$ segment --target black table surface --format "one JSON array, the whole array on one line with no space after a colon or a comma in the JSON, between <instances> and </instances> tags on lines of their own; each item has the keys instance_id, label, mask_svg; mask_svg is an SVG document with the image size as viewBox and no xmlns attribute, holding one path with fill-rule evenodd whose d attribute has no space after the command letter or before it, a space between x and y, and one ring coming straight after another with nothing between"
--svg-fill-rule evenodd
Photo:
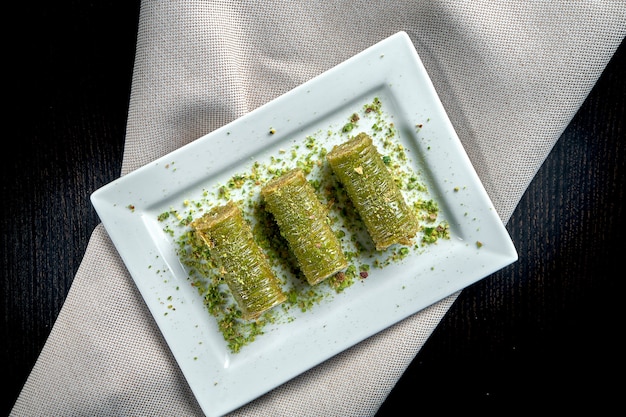
<instances>
[{"instance_id":1,"label":"black table surface","mask_svg":"<svg viewBox=\"0 0 626 417\"><path fill-rule=\"evenodd\" d=\"M626 45L622 45L540 169L506 226L519 252L519 261L463 290L376 415L395 415L398 407L416 412L435 409L503 413L516 409L545 410L547 406L564 411L589 406L596 411L622 406L619 382L622 376L621 331L624 327L621 305L621 257L625 255L624 232ZM6 60L9 116L5 121L5 156L2 163L1 269L2 345L2 414L9 413L55 322L84 254L90 235L99 220L88 198L94 190L119 177L126 126L139 13L139 0L127 2L104 1L25 4L14 15L21 30L19 42L8 42Z\"/></svg>"}]
</instances>

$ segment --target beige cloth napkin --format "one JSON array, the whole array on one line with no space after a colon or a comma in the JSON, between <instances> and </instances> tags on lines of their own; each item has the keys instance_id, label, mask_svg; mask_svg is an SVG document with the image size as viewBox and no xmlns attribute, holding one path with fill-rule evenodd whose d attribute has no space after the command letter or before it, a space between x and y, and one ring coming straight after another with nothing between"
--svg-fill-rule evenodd
<instances>
[{"instance_id":1,"label":"beige cloth napkin","mask_svg":"<svg viewBox=\"0 0 626 417\"><path fill-rule=\"evenodd\" d=\"M425 65L459 135L500 216L506 223L533 177L626 34L626 2L620 1L408 1L383 2L326 0L322 2L274 1L146 1L142 0L122 175L127 173L243 115L339 63L375 43L401 30L408 33ZM201 411L162 336L102 225L95 229L82 264L52 332L12 411L13 416L85 415L96 416L149 415L199 416ZM232 413L241 416L324 416L373 415L454 300L455 294L344 352Z\"/></svg>"}]
</instances>

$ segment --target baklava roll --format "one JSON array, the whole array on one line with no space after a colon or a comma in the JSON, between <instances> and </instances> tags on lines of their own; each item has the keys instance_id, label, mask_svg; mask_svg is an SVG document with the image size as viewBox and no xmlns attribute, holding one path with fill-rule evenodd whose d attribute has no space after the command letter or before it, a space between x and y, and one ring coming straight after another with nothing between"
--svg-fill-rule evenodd
<instances>
[{"instance_id":1,"label":"baklava roll","mask_svg":"<svg viewBox=\"0 0 626 417\"><path fill-rule=\"evenodd\" d=\"M263 187L261 192L265 202L267 211L273 215L281 234L287 242L289 247L297 261L299 267L309 284L315 285L349 265L342 249L340 241L330 226L327 209L323 206L301 169L296 168L270 181Z\"/></svg>"},{"instance_id":2,"label":"baklava roll","mask_svg":"<svg viewBox=\"0 0 626 417\"><path fill-rule=\"evenodd\" d=\"M341 144L335 146L327 155L327 159L334 173L339 181L344 187L348 196L365 225L375 245L377 250L383 250L396 243L408 245L418 231L419 227L416 215L407 204L391 173L387 168L381 156L372 141L371 137L365 133L359 133L358 135Z\"/></svg>"},{"instance_id":3,"label":"baklava roll","mask_svg":"<svg viewBox=\"0 0 626 417\"><path fill-rule=\"evenodd\" d=\"M211 258L223 276L225 281L242 312L242 318L246 320L253 320L257 318L264 312L286 300L280 282L274 273L265 254L254 240L251 228L236 203L230 201L225 205L215 207L193 222L192 226L200 237L209 247Z\"/></svg>"}]
</instances>

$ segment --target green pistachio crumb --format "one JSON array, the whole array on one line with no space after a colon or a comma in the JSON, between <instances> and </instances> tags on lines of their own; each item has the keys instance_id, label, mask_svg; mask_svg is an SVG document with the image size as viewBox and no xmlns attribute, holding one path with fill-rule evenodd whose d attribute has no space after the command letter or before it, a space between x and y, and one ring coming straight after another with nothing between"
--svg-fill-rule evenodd
<instances>
[{"instance_id":1,"label":"green pistachio crumb","mask_svg":"<svg viewBox=\"0 0 626 417\"><path fill-rule=\"evenodd\" d=\"M157 220L163 224L163 231L175 241L177 254L188 275L187 279L202 300L208 313L213 316L230 352L237 353L263 335L267 328L296 320L300 314L308 314L321 304L336 297L349 296L349 288L356 283L366 284L376 271L406 258L411 252L451 237L447 221L441 219L437 202L431 198L419 172L414 172L410 166L411 153L400 143L398 129L383 111L383 103L376 97L357 110L346 114L347 123L330 126L298 139L263 162L251 160L247 169L218 184L213 184L196 198L182 200L173 208L158 215ZM365 239L365 228L342 186L338 185L325 163L329 147L327 141L350 134L366 123L370 134L384 150L383 162L400 188L409 198L410 204L420 223L420 229L412 244L405 246L395 246L385 251L376 251L372 242ZM268 311L255 320L245 321L225 283L223 274L211 260L210 249L190 228L191 222L216 205L234 199L241 199L241 208L254 220L253 237L266 254L272 267L281 271L281 281L287 298L280 308ZM268 215L259 191L266 182L295 167L301 168L328 212L328 220L342 244L349 266L314 287L307 285L284 238L282 238L272 217ZM176 309L168 302L165 314ZM277 130L270 126L268 134L275 134ZM133 211L134 205L127 205Z\"/></svg>"}]
</instances>

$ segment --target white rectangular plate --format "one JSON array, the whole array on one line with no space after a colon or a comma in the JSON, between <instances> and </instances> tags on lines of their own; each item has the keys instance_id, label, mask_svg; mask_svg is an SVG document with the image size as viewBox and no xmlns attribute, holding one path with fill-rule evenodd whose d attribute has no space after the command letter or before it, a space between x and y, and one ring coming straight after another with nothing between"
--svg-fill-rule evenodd
<instances>
[{"instance_id":1,"label":"white rectangular plate","mask_svg":"<svg viewBox=\"0 0 626 417\"><path fill-rule=\"evenodd\" d=\"M92 194L92 202L166 340L206 416L222 415L247 403L353 345L517 260L517 253L454 130L427 74L408 36L399 32L245 116L103 187ZM208 313L199 294L189 283L188 275L177 256L174 239L164 231L157 217L187 199L196 199L207 189L248 168L251 161L266 161L314 133L345 124L347 116L378 96L398 131L398 139L411 154L411 162L440 208L440 214L450 225L451 238L412 254L400 262L378 270L328 301L321 303L292 321L278 325L236 354L230 352L216 326L215 318Z\"/></svg>"}]
</instances>

